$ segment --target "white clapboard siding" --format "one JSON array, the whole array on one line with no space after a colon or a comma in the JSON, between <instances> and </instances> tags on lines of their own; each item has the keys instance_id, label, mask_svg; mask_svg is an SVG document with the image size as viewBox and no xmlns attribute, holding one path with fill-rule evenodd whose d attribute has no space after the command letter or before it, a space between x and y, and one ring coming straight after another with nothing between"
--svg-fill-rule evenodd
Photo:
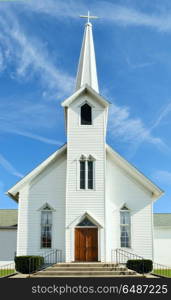
<instances>
[{"instance_id":1,"label":"white clapboard siding","mask_svg":"<svg viewBox=\"0 0 171 300\"><path fill-rule=\"evenodd\" d=\"M74 260L74 231L72 225L73 220L76 220L87 212L93 215L94 218L99 221L104 228L104 210L105 170L105 127L106 109L87 95L80 97L69 106L67 116L67 125L68 123L67 132L67 181L66 204L66 225L67 229L66 238L66 250L67 260L70 261ZM79 190L79 159L82 154L95 156L95 186L94 190ZM93 124L90 126L80 126L80 106L87 100L92 106ZM99 259L104 261L104 231L99 229L99 247L101 251Z\"/></svg>"},{"instance_id":2,"label":"white clapboard siding","mask_svg":"<svg viewBox=\"0 0 171 300\"><path fill-rule=\"evenodd\" d=\"M1 264L8 264L9 262L14 260L14 258L16 251L16 242L17 232L17 228L13 228L11 229L0 229L0 262L5 262Z\"/></svg>"},{"instance_id":3,"label":"white clapboard siding","mask_svg":"<svg viewBox=\"0 0 171 300\"><path fill-rule=\"evenodd\" d=\"M49 251L49 249L41 249L40 246L41 213L40 209L46 202L54 209L53 213L52 234L52 249L61 249L64 257L65 241L65 198L66 176L66 152L54 162L50 165L39 175L33 180L29 186L27 185L20 193L19 202L18 233L17 251L17 255L40 254Z\"/></svg>"},{"instance_id":4,"label":"white clapboard siding","mask_svg":"<svg viewBox=\"0 0 171 300\"><path fill-rule=\"evenodd\" d=\"M155 226L154 229L154 262L168 266L170 266L171 268L171 226L167 225L169 226Z\"/></svg>"},{"instance_id":5,"label":"white clapboard siding","mask_svg":"<svg viewBox=\"0 0 171 300\"><path fill-rule=\"evenodd\" d=\"M106 246L107 260L109 260L111 256L111 250L113 249L120 248L120 209L123 205L125 203L130 210L131 216L131 248L125 250L133 252L137 254L146 258L152 258L153 254L153 245L152 238L153 234L152 229L152 219L151 198L151 194L144 189L141 185L134 180L115 163L111 158L109 154L107 154L106 177L106 239L107 241Z\"/></svg>"}]
</instances>

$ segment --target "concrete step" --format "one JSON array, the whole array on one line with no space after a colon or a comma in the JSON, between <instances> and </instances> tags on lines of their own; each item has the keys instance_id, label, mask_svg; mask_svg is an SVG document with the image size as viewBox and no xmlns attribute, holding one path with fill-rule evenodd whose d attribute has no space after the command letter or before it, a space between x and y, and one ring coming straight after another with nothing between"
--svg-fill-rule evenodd
<instances>
[{"instance_id":1,"label":"concrete step","mask_svg":"<svg viewBox=\"0 0 171 300\"><path fill-rule=\"evenodd\" d=\"M67 277L68 275L71 276L89 275L87 276L92 275L90 276L99 275L103 276L106 275L134 275L137 273L129 270L125 271L88 271L90 270L84 271L80 270L76 271L52 271L46 270L44 271L40 271L35 275L40 275L47 276L48 278L49 274L51 276L57 277L62 275Z\"/></svg>"},{"instance_id":2,"label":"concrete step","mask_svg":"<svg viewBox=\"0 0 171 300\"><path fill-rule=\"evenodd\" d=\"M77 268L77 267L79 268L86 267L84 268L95 267L117 267L119 266L113 263L77 263L73 262L75 263L62 263L54 264L53 267L57 267L72 268L72 267ZM122 267L124 266L120 266L118 267Z\"/></svg>"},{"instance_id":3,"label":"concrete step","mask_svg":"<svg viewBox=\"0 0 171 300\"><path fill-rule=\"evenodd\" d=\"M91 275L86 274L78 275L72 275L68 274L57 276L52 275L48 275L48 276L44 274L36 273L38 274L31 275L31 277L38 278L44 278L42 277L47 278L62 277L69 278L67 277L75 278L73 277L82 278L91 278L89 277L97 278L95 277L101 278L122 277L126 278L129 277L129 278L134 277L142 277L142 275L135 274L127 275L114 275L110 274L106 275L100 274L102 275L93 275L95 274Z\"/></svg>"},{"instance_id":4,"label":"concrete step","mask_svg":"<svg viewBox=\"0 0 171 300\"><path fill-rule=\"evenodd\" d=\"M141 277L141 275L139 275L135 272L126 268L124 265L118 265L111 263L59 263L61 264L56 264L38 272L32 275L31 277L122 277Z\"/></svg>"},{"instance_id":5,"label":"concrete step","mask_svg":"<svg viewBox=\"0 0 171 300\"><path fill-rule=\"evenodd\" d=\"M57 267L53 266L55 267L50 267L45 270L47 270L56 271L54 272L63 271L69 272L72 271L79 271L77 270L85 271L89 270L90 271L103 271L101 272L106 271L124 271L128 270L126 268L112 267L88 267L90 268L84 267L79 268L77 267Z\"/></svg>"}]
</instances>

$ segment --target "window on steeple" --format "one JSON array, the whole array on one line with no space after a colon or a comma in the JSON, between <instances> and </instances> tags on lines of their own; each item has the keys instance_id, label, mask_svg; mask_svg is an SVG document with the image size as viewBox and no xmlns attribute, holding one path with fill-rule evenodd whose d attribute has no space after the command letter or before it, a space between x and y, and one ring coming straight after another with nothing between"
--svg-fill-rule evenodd
<instances>
[{"instance_id":1,"label":"window on steeple","mask_svg":"<svg viewBox=\"0 0 171 300\"><path fill-rule=\"evenodd\" d=\"M85 173L86 169L85 171L86 163L85 161L80 161L80 189L85 189Z\"/></svg>"},{"instance_id":2,"label":"window on steeple","mask_svg":"<svg viewBox=\"0 0 171 300\"><path fill-rule=\"evenodd\" d=\"M86 103L82 106L81 107L81 125L92 125L92 110L91 106Z\"/></svg>"},{"instance_id":3,"label":"window on steeple","mask_svg":"<svg viewBox=\"0 0 171 300\"><path fill-rule=\"evenodd\" d=\"M94 160L95 160L93 156L91 155L90 154L87 158L85 155L81 155L80 160L80 189L90 189L88 190L94 189Z\"/></svg>"}]
</instances>

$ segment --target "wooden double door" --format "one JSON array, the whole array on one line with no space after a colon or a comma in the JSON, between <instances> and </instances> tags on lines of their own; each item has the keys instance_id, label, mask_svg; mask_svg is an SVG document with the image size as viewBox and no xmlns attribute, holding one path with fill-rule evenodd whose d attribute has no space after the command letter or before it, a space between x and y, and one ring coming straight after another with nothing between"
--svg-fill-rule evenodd
<instances>
[{"instance_id":1,"label":"wooden double door","mask_svg":"<svg viewBox=\"0 0 171 300\"><path fill-rule=\"evenodd\" d=\"M98 261L98 229L96 228L76 228L75 231L75 261L86 262Z\"/></svg>"}]
</instances>

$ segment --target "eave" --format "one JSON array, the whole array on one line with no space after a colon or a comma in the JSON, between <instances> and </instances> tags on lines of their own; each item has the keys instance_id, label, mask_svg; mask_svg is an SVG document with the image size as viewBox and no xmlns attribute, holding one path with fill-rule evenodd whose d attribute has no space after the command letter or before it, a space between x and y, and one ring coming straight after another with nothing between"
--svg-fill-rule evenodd
<instances>
[{"instance_id":1,"label":"eave","mask_svg":"<svg viewBox=\"0 0 171 300\"><path fill-rule=\"evenodd\" d=\"M105 99L92 88L88 85L86 84L83 86L77 91L68 98L61 103L62 108L63 107L67 107L77 99L81 94L86 93L90 93L90 95L92 95L102 106L107 107L111 104L108 100Z\"/></svg>"}]
</instances>

